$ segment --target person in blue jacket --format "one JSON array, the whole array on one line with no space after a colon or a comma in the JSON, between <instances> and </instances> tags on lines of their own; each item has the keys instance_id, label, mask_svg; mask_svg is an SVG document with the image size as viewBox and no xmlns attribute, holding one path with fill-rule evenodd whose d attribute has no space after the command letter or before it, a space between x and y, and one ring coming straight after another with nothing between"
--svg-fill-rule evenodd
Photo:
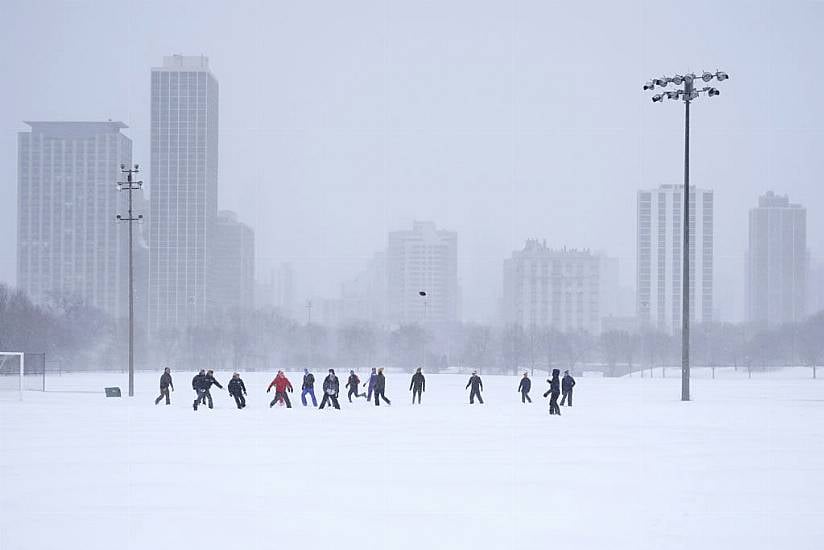
<instances>
[{"instance_id":1,"label":"person in blue jacket","mask_svg":"<svg viewBox=\"0 0 824 550\"><path fill-rule=\"evenodd\" d=\"M302 386L301 399L303 406L307 406L307 400L306 398L307 394L310 396L314 407L318 405L314 391L314 387L315 379L314 375L309 372L308 369L304 369L304 374Z\"/></svg>"},{"instance_id":2,"label":"person in blue jacket","mask_svg":"<svg viewBox=\"0 0 824 550\"><path fill-rule=\"evenodd\" d=\"M372 368L369 380L362 385L364 386L368 386L367 391L367 401L371 401L375 385L377 381L378 376L377 375L376 368Z\"/></svg>"}]
</instances>

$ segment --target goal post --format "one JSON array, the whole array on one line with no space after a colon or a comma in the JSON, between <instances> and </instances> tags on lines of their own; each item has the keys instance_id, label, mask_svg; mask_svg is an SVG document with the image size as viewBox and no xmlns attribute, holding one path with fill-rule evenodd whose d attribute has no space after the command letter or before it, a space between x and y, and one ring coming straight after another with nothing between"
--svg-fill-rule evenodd
<instances>
[{"instance_id":1,"label":"goal post","mask_svg":"<svg viewBox=\"0 0 824 550\"><path fill-rule=\"evenodd\" d=\"M23 399L25 371L25 353L21 352L4 352L0 351L0 391L5 390L17 391L19 401Z\"/></svg>"}]
</instances>

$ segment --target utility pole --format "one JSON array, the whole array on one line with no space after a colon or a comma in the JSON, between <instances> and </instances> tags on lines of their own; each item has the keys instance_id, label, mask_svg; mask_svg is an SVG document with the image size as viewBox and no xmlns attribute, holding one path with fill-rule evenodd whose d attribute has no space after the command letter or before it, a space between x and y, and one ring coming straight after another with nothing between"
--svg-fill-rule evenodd
<instances>
[{"instance_id":1,"label":"utility pole","mask_svg":"<svg viewBox=\"0 0 824 550\"><path fill-rule=\"evenodd\" d=\"M652 98L652 102L661 102L665 99L677 100L681 99L685 105L685 138L684 171L683 218L682 282L682 383L681 401L690 401L690 368L689 345L690 318L689 297L690 286L689 253L689 151L690 105L693 100L698 98L700 93L705 93L710 97L718 96L720 92L717 88L706 86L700 89L695 89L695 83L699 78L704 82L709 82L714 78L720 82L729 78L728 74L722 71L712 73L704 71L701 78L692 73L670 77L662 77L651 80L643 86L643 90L653 90L655 86L664 87L671 83L677 86L683 85L682 89L655 94Z\"/></svg>"},{"instance_id":2,"label":"utility pole","mask_svg":"<svg viewBox=\"0 0 824 550\"><path fill-rule=\"evenodd\" d=\"M133 192L142 188L143 181L134 181L133 175L139 173L139 165L135 164L133 168L127 168L125 164L120 164L121 173L126 174L126 181L117 182L118 191L128 191L128 213L125 219L119 214L115 217L119 221L128 223L129 277L129 349L128 396L134 397L134 280L133 257L133 222L142 223L143 215L133 216Z\"/></svg>"}]
</instances>

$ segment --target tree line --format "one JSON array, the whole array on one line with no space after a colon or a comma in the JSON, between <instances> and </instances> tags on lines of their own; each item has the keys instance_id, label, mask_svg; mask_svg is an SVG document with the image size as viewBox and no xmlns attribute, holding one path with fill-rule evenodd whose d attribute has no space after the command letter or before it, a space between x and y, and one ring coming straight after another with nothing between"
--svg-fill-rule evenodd
<instances>
[{"instance_id":1,"label":"tree line","mask_svg":"<svg viewBox=\"0 0 824 550\"><path fill-rule=\"evenodd\" d=\"M250 311L232 310L213 315L201 326L169 329L154 335L150 344L143 329L137 330L136 359L139 368L156 368L161 364L180 369L269 370L279 368L362 368L382 366L411 370L421 366L434 373L449 367L474 368L482 372L514 374L526 370L549 371L556 367L579 372L597 368L612 377L655 367L680 365L681 336L650 329L606 331L597 336L584 331L566 331L514 325L498 326L470 323L382 326L357 320L334 327L297 322L273 308ZM0 284L0 350L44 353L64 370L123 370L127 363L127 321L114 320L79 300L55 297L42 304L33 304L24 293ZM691 364L695 366L765 369L787 366L807 366L815 370L824 359L824 311L801 322L768 328L747 324L717 323L693 325L691 332Z\"/></svg>"}]
</instances>

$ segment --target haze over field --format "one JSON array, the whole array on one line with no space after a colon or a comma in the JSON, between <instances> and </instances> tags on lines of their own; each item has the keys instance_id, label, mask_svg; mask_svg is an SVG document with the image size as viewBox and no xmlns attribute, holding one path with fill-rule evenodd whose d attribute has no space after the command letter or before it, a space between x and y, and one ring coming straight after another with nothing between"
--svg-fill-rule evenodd
<instances>
[{"instance_id":1,"label":"haze over field","mask_svg":"<svg viewBox=\"0 0 824 550\"><path fill-rule=\"evenodd\" d=\"M819 70L824 7L821 2L691 2L638 2L583 4L564 2L277 2L5 2L0 27L0 47L6 84L0 94L0 266L0 280L15 284L17 132L25 129L22 120L123 120L134 143L134 161L149 166L149 70L169 54L207 55L220 84L219 207L234 210L255 229L258 275L285 260L295 265L300 297L337 294L340 283L360 270L372 253L386 245L386 233L425 218L459 233L459 275L465 320L494 320L501 291L501 261L530 237L546 238L550 246L591 247L621 258L623 283L634 286L636 190L682 181L683 109L675 104L653 105L639 87L651 76L722 68L731 74L719 97L693 108L692 183L715 190L715 297L720 320L740 320L744 313L743 258L747 243L747 210L770 188L808 207L808 245L815 258L824 250L821 179L824 168L824 111L814 97L824 82Z\"/></svg>"}]
</instances>

